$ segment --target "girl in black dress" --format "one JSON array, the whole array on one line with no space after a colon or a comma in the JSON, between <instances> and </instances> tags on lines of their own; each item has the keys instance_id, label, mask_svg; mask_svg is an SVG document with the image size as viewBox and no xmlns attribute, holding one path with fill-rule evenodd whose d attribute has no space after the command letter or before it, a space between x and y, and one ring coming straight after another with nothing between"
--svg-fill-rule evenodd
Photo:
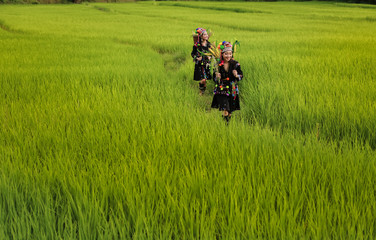
<instances>
[{"instance_id":1,"label":"girl in black dress","mask_svg":"<svg viewBox=\"0 0 376 240\"><path fill-rule=\"evenodd\" d=\"M218 70L215 74L215 84L214 95L211 107L213 108L217 108L221 111L223 111L223 117L227 122L230 120L232 112L236 110L240 110L239 99L238 81L242 80L243 74L239 63L233 59L233 51L231 43L225 41L220 44L219 48L221 49L221 60L218 67Z\"/></svg>"},{"instance_id":2,"label":"girl in black dress","mask_svg":"<svg viewBox=\"0 0 376 240\"><path fill-rule=\"evenodd\" d=\"M194 80L199 82L200 95L203 95L206 89L206 82L208 79L212 79L211 73L210 70L210 56L206 56L205 53L208 53L209 47L210 49L211 43L207 40L209 39L209 35L207 31L205 29L201 28L197 28L196 31L197 41L195 41L191 55L194 60L195 64L194 75Z\"/></svg>"}]
</instances>

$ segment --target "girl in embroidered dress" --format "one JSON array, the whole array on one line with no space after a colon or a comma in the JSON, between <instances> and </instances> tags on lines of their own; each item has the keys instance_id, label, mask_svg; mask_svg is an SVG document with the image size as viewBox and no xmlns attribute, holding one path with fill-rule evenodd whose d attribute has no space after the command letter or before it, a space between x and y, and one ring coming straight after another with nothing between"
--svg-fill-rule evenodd
<instances>
[{"instance_id":1,"label":"girl in embroidered dress","mask_svg":"<svg viewBox=\"0 0 376 240\"><path fill-rule=\"evenodd\" d=\"M199 82L200 95L203 95L206 89L206 83L207 79L212 79L211 73L210 70L210 56L206 56L205 53L207 53L211 45L212 44L208 41L209 37L208 33L205 29L201 28L197 28L196 30L197 38L198 36L197 41L195 41L191 55L194 60L195 64L194 75L194 80Z\"/></svg>"},{"instance_id":2,"label":"girl in embroidered dress","mask_svg":"<svg viewBox=\"0 0 376 240\"><path fill-rule=\"evenodd\" d=\"M218 67L218 72L215 73L215 84L214 95L211 107L216 108L223 112L222 116L228 123L234 110L240 110L239 99L238 81L242 80L243 74L239 63L233 59L233 51L231 43L224 41L218 46L221 50L221 60Z\"/></svg>"}]
</instances>

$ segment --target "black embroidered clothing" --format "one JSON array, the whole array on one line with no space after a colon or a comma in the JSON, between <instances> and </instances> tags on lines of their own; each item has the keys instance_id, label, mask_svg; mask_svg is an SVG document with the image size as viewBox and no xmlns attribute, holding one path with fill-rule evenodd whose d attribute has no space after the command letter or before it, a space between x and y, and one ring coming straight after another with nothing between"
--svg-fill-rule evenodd
<instances>
[{"instance_id":1,"label":"black embroidered clothing","mask_svg":"<svg viewBox=\"0 0 376 240\"><path fill-rule=\"evenodd\" d=\"M201 52L203 54L209 52L209 49L211 45L208 41L206 46L202 46L201 43L196 43L193 47L193 49L191 53L192 58L194 58L195 65L194 74L194 80L199 81L203 79L212 79L212 77L210 71L210 61L208 57L209 56L202 56L202 60L198 61L197 58L201 56Z\"/></svg>"},{"instance_id":2,"label":"black embroidered clothing","mask_svg":"<svg viewBox=\"0 0 376 240\"><path fill-rule=\"evenodd\" d=\"M238 84L236 83L243 78L243 73L240 66L238 62L234 60L229 61L228 71L225 70L223 64L219 66L218 70L221 75L221 79L216 79L215 82L214 95L211 107L214 108L219 108L219 110L225 110L230 113L236 110L240 110ZM239 78L235 78L233 74L233 70L237 71Z\"/></svg>"}]
</instances>

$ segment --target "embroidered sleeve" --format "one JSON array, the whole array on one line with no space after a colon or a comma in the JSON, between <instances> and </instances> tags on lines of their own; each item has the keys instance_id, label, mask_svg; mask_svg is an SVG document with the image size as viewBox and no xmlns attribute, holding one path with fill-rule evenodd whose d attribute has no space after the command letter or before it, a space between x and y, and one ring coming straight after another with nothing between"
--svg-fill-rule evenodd
<instances>
[{"instance_id":1,"label":"embroidered sleeve","mask_svg":"<svg viewBox=\"0 0 376 240\"><path fill-rule=\"evenodd\" d=\"M239 63L236 63L236 64L235 68L238 73L239 79L239 81L243 79L244 76Z\"/></svg>"},{"instance_id":2,"label":"embroidered sleeve","mask_svg":"<svg viewBox=\"0 0 376 240\"><path fill-rule=\"evenodd\" d=\"M196 45L195 46L194 44L193 49L191 53L192 58L194 58L195 59L198 55L198 53Z\"/></svg>"}]
</instances>

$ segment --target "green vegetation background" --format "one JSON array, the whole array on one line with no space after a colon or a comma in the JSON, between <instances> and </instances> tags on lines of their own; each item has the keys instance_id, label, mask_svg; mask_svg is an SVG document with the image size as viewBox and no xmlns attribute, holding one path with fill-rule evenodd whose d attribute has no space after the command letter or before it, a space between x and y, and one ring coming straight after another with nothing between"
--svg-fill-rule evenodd
<instances>
[{"instance_id":1,"label":"green vegetation background","mask_svg":"<svg viewBox=\"0 0 376 240\"><path fill-rule=\"evenodd\" d=\"M91 3L97 2L97 3L101 2L110 3L119 3L130 2L145 1L143 0L0 0L0 4L4 3L19 4L53 4L60 3L64 4L71 3L78 3L93 2ZM375 5L376 4L376 0L312 0L315 1L321 1L336 2L362 4L371 4ZM218 2L270 2L285 1L300 2L313 1L311 0L221 0ZM214 2L219 0L204 0L206 1L210 1ZM157 1L165 1L163 0L154 0ZM199 0L193 0L196 1L201 1ZM186 1L188 0L183 0Z\"/></svg>"},{"instance_id":2,"label":"green vegetation background","mask_svg":"<svg viewBox=\"0 0 376 240\"><path fill-rule=\"evenodd\" d=\"M375 83L376 49L375 8L368 5L308 2L303 3L281 2L276 3L143 2L123 4L40 5L1 5L0 13L0 239L313 239L375 239L376 133L376 90ZM241 111L235 113L230 125L226 127L218 111L210 109L212 82L205 96L199 98L197 82L192 81L193 65L190 53L193 44L191 33L197 27L211 28L214 32L211 42L237 39L242 43L236 57L247 77L240 83Z\"/></svg>"}]
</instances>

